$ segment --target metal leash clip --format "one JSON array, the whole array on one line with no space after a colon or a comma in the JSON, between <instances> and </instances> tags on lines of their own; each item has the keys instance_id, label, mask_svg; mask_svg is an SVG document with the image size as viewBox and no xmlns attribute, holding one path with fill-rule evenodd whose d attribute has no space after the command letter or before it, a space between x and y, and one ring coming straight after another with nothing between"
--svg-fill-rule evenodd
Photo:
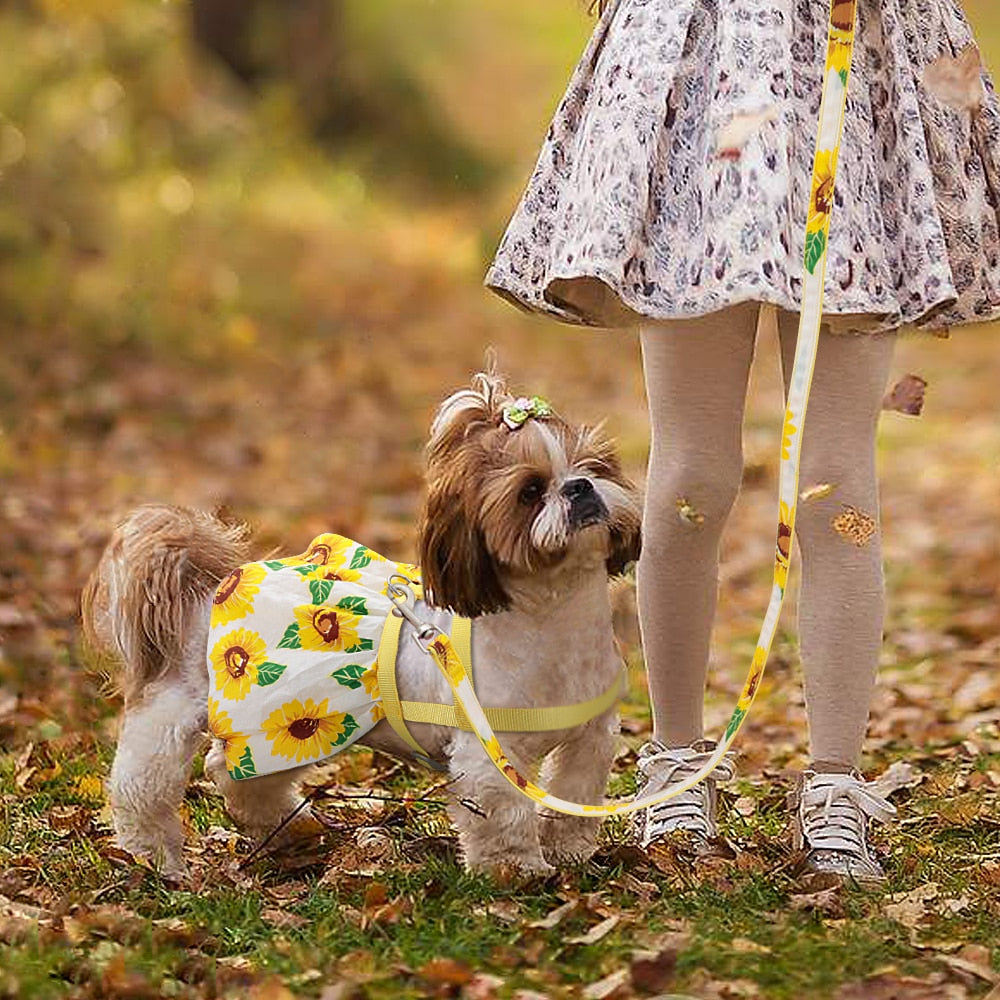
<instances>
[{"instance_id":1,"label":"metal leash clip","mask_svg":"<svg viewBox=\"0 0 1000 1000\"><path fill-rule=\"evenodd\" d=\"M414 627L413 639L424 653L430 653L430 645L435 637L446 634L437 626L420 618L415 611L416 599L413 590L413 581L403 574L395 573L390 576L387 587L388 595L394 606L392 613L398 617L402 617Z\"/></svg>"}]
</instances>

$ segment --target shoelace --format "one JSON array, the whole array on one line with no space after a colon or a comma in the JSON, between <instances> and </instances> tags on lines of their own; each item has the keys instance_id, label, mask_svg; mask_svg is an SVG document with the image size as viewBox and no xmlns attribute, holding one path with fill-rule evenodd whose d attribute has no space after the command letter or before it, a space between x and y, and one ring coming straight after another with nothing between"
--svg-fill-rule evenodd
<instances>
[{"instance_id":1,"label":"shoelace","mask_svg":"<svg viewBox=\"0 0 1000 1000\"><path fill-rule=\"evenodd\" d=\"M803 791L800 807L803 836L810 848L847 852L864 856L868 855L866 830L868 818L884 821L895 815L896 808L884 798L871 791L872 787L851 774L820 774L809 779Z\"/></svg>"},{"instance_id":2,"label":"shoelace","mask_svg":"<svg viewBox=\"0 0 1000 1000\"><path fill-rule=\"evenodd\" d=\"M682 828L707 839L716 836L709 813L709 781L728 781L734 777L735 755L727 754L713 772L710 778L666 802L650 808L646 815L646 836L651 839L671 829ZM646 779L642 790L655 783L655 791L694 773L709 760L712 752L693 752L686 749L664 748L641 756L637 766ZM654 780L649 773L653 770L657 772Z\"/></svg>"}]
</instances>

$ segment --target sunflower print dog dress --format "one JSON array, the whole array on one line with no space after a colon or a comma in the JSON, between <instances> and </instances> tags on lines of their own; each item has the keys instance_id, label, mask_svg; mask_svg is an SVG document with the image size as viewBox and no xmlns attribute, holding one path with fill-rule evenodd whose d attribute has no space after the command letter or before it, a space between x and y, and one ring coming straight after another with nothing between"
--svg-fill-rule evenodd
<instances>
[{"instance_id":1,"label":"sunflower print dog dress","mask_svg":"<svg viewBox=\"0 0 1000 1000\"><path fill-rule=\"evenodd\" d=\"M352 540L332 533L317 536L303 555L251 563L236 568L217 588L213 600L207 649L209 726L212 736L224 744L228 772L237 781L327 759L364 737L384 716L376 672L380 637L393 605L387 591L389 577L399 572L419 586L419 567L393 562Z\"/></svg>"}]
</instances>

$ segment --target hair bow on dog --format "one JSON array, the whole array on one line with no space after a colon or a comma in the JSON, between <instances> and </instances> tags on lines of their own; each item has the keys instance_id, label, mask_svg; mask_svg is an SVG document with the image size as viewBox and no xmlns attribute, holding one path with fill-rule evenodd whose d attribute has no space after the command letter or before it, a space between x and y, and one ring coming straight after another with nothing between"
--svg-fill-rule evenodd
<instances>
[{"instance_id":1,"label":"hair bow on dog","mask_svg":"<svg viewBox=\"0 0 1000 1000\"><path fill-rule=\"evenodd\" d=\"M523 426L530 417L544 417L552 414L552 408L546 400L538 396L534 396L530 398L521 397L506 405L503 410L502 415L503 422L512 430L516 430Z\"/></svg>"}]
</instances>

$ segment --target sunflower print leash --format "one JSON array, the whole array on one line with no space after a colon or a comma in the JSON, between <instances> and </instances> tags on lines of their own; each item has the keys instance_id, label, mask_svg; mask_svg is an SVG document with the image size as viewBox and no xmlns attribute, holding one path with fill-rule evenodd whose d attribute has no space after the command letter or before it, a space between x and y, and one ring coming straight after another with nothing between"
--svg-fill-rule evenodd
<instances>
[{"instance_id":1,"label":"sunflower print leash","mask_svg":"<svg viewBox=\"0 0 1000 1000\"><path fill-rule=\"evenodd\" d=\"M465 667L447 635L419 620L412 609L413 595L406 576L395 576L388 589L399 613L417 628L417 643L433 658L450 685L456 704L464 710L479 741L498 770L516 788L543 807L565 814L584 817L619 815L635 812L671 799L697 784L714 770L732 744L758 692L784 600L794 534L802 436L820 334L831 213L854 43L857 0L831 0L824 78L805 240L805 253L800 324L782 434L779 474L779 521L771 597L742 693L718 746L704 766L688 778L656 794L627 801L613 801L598 805L572 802L551 794L522 775L503 751L476 696Z\"/></svg>"}]
</instances>

